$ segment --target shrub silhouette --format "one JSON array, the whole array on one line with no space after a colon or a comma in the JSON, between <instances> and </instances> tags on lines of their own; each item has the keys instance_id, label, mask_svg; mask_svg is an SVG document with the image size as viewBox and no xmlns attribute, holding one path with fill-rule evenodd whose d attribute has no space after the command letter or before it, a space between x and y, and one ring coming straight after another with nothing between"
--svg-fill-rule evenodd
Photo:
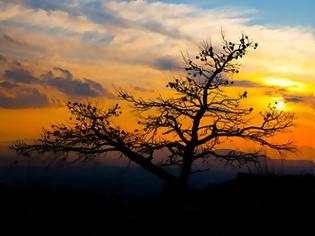
<instances>
[{"instance_id":1,"label":"shrub silhouette","mask_svg":"<svg viewBox=\"0 0 315 236\"><path fill-rule=\"evenodd\" d=\"M242 151L233 150L223 153L217 150L218 144L224 140L236 138L280 151L292 151L294 148L291 143L276 144L270 141L271 137L293 125L294 114L278 110L271 103L265 111L258 113L258 117L253 124L252 118L253 108L244 106L243 102L248 96L247 90L236 96L231 96L225 92L224 88L232 84L228 76L239 72L240 66L236 61L245 55L249 49L256 49L258 44L251 41L246 35L242 35L237 43L229 42L223 35L221 47L216 47L208 43L201 46L199 55L193 59L185 58L187 77L176 78L167 84L168 88L174 92L172 97L158 97L154 100L148 100L137 98L123 90L118 90L119 97L133 106L134 110L140 114L138 124L141 128L132 131L124 130L113 121L121 114L121 107L117 104L113 107L105 110L90 104L72 102L68 102L67 106L75 123L69 124L53 125L50 130L45 131L36 144L16 143L10 147L21 153L28 154L35 151L62 153L75 152L79 153L87 158L97 154L116 151L153 174L163 179L171 189L186 189L192 170L193 162L199 159L218 158L231 163L235 162L241 165L249 161L256 161L261 152L250 153ZM166 166L180 166L180 172L178 176L167 171ZM161 150L167 150L167 161L160 162Z\"/></svg>"}]
</instances>

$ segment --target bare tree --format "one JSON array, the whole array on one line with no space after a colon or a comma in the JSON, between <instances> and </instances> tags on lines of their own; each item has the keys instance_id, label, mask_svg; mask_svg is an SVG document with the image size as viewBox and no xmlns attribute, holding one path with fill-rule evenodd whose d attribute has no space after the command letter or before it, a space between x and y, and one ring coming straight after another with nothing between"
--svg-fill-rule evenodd
<instances>
[{"instance_id":1,"label":"bare tree","mask_svg":"<svg viewBox=\"0 0 315 236\"><path fill-rule=\"evenodd\" d=\"M17 143L11 147L20 153L29 153L33 151L63 153L74 152L81 153L80 157L90 158L97 154L111 152L119 152L148 171L166 181L170 186L185 189L192 171L192 163L199 159L217 158L241 164L256 160L260 152L250 153L243 151L235 150L224 153L219 151L218 144L224 140L237 138L247 142L256 144L280 151L292 151L294 148L291 143L276 144L271 141L270 137L292 126L294 114L276 109L271 103L266 111L260 112L254 122L252 116L253 108L247 107L243 104L249 94L245 91L236 96L231 96L224 90L233 83L228 77L235 73L239 73L240 66L236 61L243 57L250 48L256 49L258 45L250 40L247 35L242 35L237 43L230 42L222 36L222 44L218 48L208 43L201 46L199 55L193 59L185 58L187 77L176 78L166 85L175 93L170 97L160 96L153 100L138 98L122 90L118 90L119 97L133 106L134 111L140 114L138 124L141 128L131 131L125 130L114 123L114 118L119 116L121 112L121 107L117 104L112 108L105 110L89 104L68 102L67 106L71 114L70 119L75 120L70 124L53 125L50 130L45 131L36 144ZM168 172L166 166L177 166L181 169L178 175ZM161 161L161 150L167 150L167 156Z\"/></svg>"}]
</instances>

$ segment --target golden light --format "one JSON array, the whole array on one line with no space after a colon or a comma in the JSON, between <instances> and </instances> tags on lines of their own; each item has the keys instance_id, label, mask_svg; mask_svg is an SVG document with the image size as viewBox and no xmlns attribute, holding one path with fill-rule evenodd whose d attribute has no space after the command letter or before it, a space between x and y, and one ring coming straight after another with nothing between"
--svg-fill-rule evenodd
<instances>
[{"instance_id":1,"label":"golden light","mask_svg":"<svg viewBox=\"0 0 315 236\"><path fill-rule=\"evenodd\" d=\"M305 84L300 82L295 81L288 79L277 78L271 77L267 77L269 78L263 78L264 83L271 86L285 87L292 91L303 91L305 88Z\"/></svg>"}]
</instances>

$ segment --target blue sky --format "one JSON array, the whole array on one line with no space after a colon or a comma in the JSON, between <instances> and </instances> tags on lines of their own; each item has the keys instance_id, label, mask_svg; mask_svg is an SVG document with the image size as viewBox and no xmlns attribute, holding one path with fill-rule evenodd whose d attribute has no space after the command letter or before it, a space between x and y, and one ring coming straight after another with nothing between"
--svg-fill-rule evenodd
<instances>
[{"instance_id":1,"label":"blue sky","mask_svg":"<svg viewBox=\"0 0 315 236\"><path fill-rule=\"evenodd\" d=\"M194 5L202 9L222 8L245 9L250 9L255 11L255 14L253 15L249 24L256 24L270 26L301 26L315 28L315 0L259 0L261 1L253 0L146 0L146 2L160 2L180 4ZM72 11L77 11L69 5L74 4L79 4L81 8L81 11L75 13L79 15L83 11L87 12L91 10L95 13L95 10L100 10L103 4L111 1L91 0L58 0L54 1L48 0L4 0L4 2L20 2L31 6L35 8L39 8L47 10L53 10L66 9ZM133 2L136 0L114 0L117 2ZM95 18L100 17L96 13ZM102 19L104 19L104 14L102 14Z\"/></svg>"},{"instance_id":2,"label":"blue sky","mask_svg":"<svg viewBox=\"0 0 315 236\"><path fill-rule=\"evenodd\" d=\"M162 0L163 2L191 4L199 6L208 8L219 7L234 7L254 9L257 10L257 15L252 23L267 25L273 25L280 26L278 25L302 26L306 26L315 27L315 1L311 0L302 0L298 1L292 0L262 0L260 1L250 0L197 0L193 1L189 0Z\"/></svg>"}]
</instances>

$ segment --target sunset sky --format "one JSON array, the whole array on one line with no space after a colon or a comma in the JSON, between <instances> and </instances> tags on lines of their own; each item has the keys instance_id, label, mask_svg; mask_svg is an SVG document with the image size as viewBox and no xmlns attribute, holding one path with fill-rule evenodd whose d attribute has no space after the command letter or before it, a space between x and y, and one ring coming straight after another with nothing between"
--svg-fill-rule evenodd
<instances>
[{"instance_id":1,"label":"sunset sky","mask_svg":"<svg viewBox=\"0 0 315 236\"><path fill-rule=\"evenodd\" d=\"M182 53L193 55L198 51L198 46L205 41L220 43L221 28L229 40L237 40L243 32L259 44L258 49L250 52L241 62L241 72L235 79L235 88L249 93L249 104L254 105L256 110L262 110L272 101L279 101L279 109L296 113L296 124L289 136L299 148L296 157L315 160L315 18L314 14L315 0L290 1L278 0L253 1L249 0L198 0L194 1L182 0L166 0L162 1L144 0L125 1L77 0L0 0L0 142L6 143L16 140L29 140L38 137L42 128L54 122L62 122L68 115L63 105L68 99L80 101L95 101L100 104L116 103L114 87L122 87L140 96L154 97L157 91L163 92L167 81L183 72Z\"/></svg>"}]
</instances>

